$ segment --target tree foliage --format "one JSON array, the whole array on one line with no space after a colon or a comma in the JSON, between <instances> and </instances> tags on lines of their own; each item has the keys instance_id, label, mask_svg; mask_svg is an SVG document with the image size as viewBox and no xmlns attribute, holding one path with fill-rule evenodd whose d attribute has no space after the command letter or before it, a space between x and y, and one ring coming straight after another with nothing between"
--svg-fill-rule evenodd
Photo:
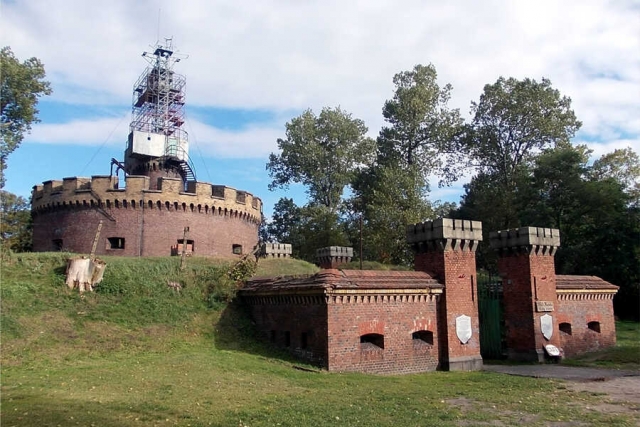
<instances>
[{"instance_id":1,"label":"tree foliage","mask_svg":"<svg viewBox=\"0 0 640 427\"><path fill-rule=\"evenodd\" d=\"M363 231L364 250L365 258L389 264L409 265L413 258L409 248L406 243L406 226L432 218L433 212L427 198L428 188L422 174L416 171L418 167L402 167L398 165L389 164L372 167L360 174L353 185L354 196L351 200L352 207L357 214L352 216L350 223L353 227L358 221L358 215L362 215L364 224ZM353 242L359 241L359 232L355 240L356 234L353 229L351 233Z\"/></svg>"},{"instance_id":2,"label":"tree foliage","mask_svg":"<svg viewBox=\"0 0 640 427\"><path fill-rule=\"evenodd\" d=\"M22 197L0 189L0 246L4 249L8 249L18 252L23 252L31 250L32 244L32 227L30 209L30 203Z\"/></svg>"},{"instance_id":3,"label":"tree foliage","mask_svg":"<svg viewBox=\"0 0 640 427\"><path fill-rule=\"evenodd\" d=\"M342 219L338 213L333 212L323 205L308 205L301 207L297 206L291 198L281 198L274 207L273 219L267 224L266 229L269 236L269 240L273 241L291 243L294 257L306 260L310 262L315 262L315 254L317 249L329 246L344 246L348 244Z\"/></svg>"},{"instance_id":4,"label":"tree foliage","mask_svg":"<svg viewBox=\"0 0 640 427\"><path fill-rule=\"evenodd\" d=\"M550 80L543 78L541 82L530 79L519 80L512 78L507 79L500 77L495 84L486 85L478 103L472 101L472 111L474 115L466 141L466 150L473 164L482 172L493 174L509 188L513 188L514 180L518 167L528 160L530 155L543 149L553 147L560 142L568 142L581 126L571 107L571 99L561 95L559 91L552 88Z\"/></svg>"},{"instance_id":5,"label":"tree foliage","mask_svg":"<svg viewBox=\"0 0 640 427\"><path fill-rule=\"evenodd\" d=\"M274 242L285 242L293 244L296 238L294 229L301 223L301 208L296 205L293 199L284 197L278 200L274 207L272 220L267 223L265 228L268 236L268 240ZM299 242L296 241L295 247Z\"/></svg>"},{"instance_id":6,"label":"tree foliage","mask_svg":"<svg viewBox=\"0 0 640 427\"><path fill-rule=\"evenodd\" d=\"M610 178L615 180L621 184L624 191L629 195L631 203L636 207L640 207L640 156L629 147L622 149L617 149L610 153L604 155L595 161L591 170L594 178L601 180L606 178Z\"/></svg>"},{"instance_id":7,"label":"tree foliage","mask_svg":"<svg viewBox=\"0 0 640 427\"><path fill-rule=\"evenodd\" d=\"M277 140L280 153L270 155L267 167L270 176L273 180L269 187L271 191L277 187L285 188L291 183L300 183L306 186L307 192L312 203L323 205L333 212L337 212L343 191L350 184L357 167L371 163L374 151L373 141L365 136L367 129L363 121L353 117L339 108L324 108L317 117L310 109L286 124L286 138Z\"/></svg>"},{"instance_id":8,"label":"tree foliage","mask_svg":"<svg viewBox=\"0 0 640 427\"><path fill-rule=\"evenodd\" d=\"M433 64L426 65L417 65L410 71L403 71L394 76L395 93L392 99L386 101L383 108L383 116L388 125L382 128L378 141L378 157L379 163L387 164L392 163L402 166L409 166L416 169L426 177L429 174L436 174L443 177L445 181L455 180L454 163L446 156L453 153L455 145L462 129L463 121L457 109L449 109L447 105L450 98L452 87L449 83L441 88L437 82L437 73Z\"/></svg>"},{"instance_id":9,"label":"tree foliage","mask_svg":"<svg viewBox=\"0 0 640 427\"><path fill-rule=\"evenodd\" d=\"M50 83L45 80L45 69L40 60L34 57L21 62L15 57L10 47L5 47L0 50L0 77L1 81L0 104L0 188L4 187L5 180L4 173L6 168L8 155L18 147L24 138L24 134L30 132L32 123L39 122L37 105L39 97L51 94Z\"/></svg>"},{"instance_id":10,"label":"tree foliage","mask_svg":"<svg viewBox=\"0 0 640 427\"><path fill-rule=\"evenodd\" d=\"M417 65L411 70L398 73L393 78L395 89L393 98L386 101L383 107L383 115L387 124L382 128L376 142L376 162L359 173L353 183L353 196L350 202L352 214L350 232L352 242L359 243L359 234L353 227L361 215L364 223L363 239L365 243L364 252L367 258L385 263L411 264L412 256L405 242L406 225L426 220L433 217L433 211L428 199L429 188L427 177L433 174L440 176L444 182L454 181L459 161L450 158L463 128L463 121L458 111L447 106L452 89L451 85L438 86L436 68L430 64L426 66Z\"/></svg>"},{"instance_id":11,"label":"tree foliage","mask_svg":"<svg viewBox=\"0 0 640 427\"><path fill-rule=\"evenodd\" d=\"M640 283L640 211L632 204L623 179L616 178L614 174L602 174L598 170L602 165L589 166L589 150L585 146L560 143L556 147L547 149L535 156L529 165L520 168L516 181L515 191L510 194L517 215L512 226L534 226L556 228L560 230L562 244L555 257L557 274L577 274L596 275L621 287L620 296L615 299L617 315L629 317L638 317L638 287ZM496 226L502 222L505 209L497 182L492 175L478 174L468 186L457 216L482 221L485 231L504 229ZM495 269L495 254L484 243L478 251L478 266L482 268Z\"/></svg>"},{"instance_id":12,"label":"tree foliage","mask_svg":"<svg viewBox=\"0 0 640 427\"><path fill-rule=\"evenodd\" d=\"M520 178L529 165L534 155L541 151L569 141L581 125L571 108L571 100L552 87L549 80L543 78L541 82L530 79L518 80L514 78L507 79L500 77L495 84L487 84L478 102L472 102L473 121L468 125L462 147L470 163L478 172L484 185L490 185L493 199L499 204L502 218L495 223L503 228L517 226L519 205L515 196L519 191L518 186Z\"/></svg>"}]
</instances>

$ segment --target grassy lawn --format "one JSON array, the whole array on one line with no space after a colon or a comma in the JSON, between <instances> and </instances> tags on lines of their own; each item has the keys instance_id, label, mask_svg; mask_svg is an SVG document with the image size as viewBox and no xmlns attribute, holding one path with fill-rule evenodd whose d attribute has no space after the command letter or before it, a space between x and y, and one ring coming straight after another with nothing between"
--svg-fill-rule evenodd
<instances>
[{"instance_id":1,"label":"grassy lawn","mask_svg":"<svg viewBox=\"0 0 640 427\"><path fill-rule=\"evenodd\" d=\"M172 260L141 260L107 259L106 291L80 296L63 286L63 255L28 255L2 265L2 333L1 426L295 426L636 426L640 421L637 410L620 414L604 413L591 409L604 398L597 394L569 391L561 381L518 377L486 372L439 372L401 376L378 376L358 374L331 374L309 368L256 340L251 324L238 304L210 304L206 298L213 285L204 279L217 279L216 267L205 260L190 260L188 272L178 273ZM277 262L262 266L272 274L300 274L314 271L310 266L289 260L281 272ZM166 288L166 277L187 283L181 296Z\"/></svg>"}]
</instances>

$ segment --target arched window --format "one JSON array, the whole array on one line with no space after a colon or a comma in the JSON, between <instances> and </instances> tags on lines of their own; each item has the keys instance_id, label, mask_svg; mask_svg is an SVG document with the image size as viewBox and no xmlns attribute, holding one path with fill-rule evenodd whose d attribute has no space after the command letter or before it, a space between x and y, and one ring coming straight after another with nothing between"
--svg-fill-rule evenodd
<instances>
[{"instance_id":1,"label":"arched window","mask_svg":"<svg viewBox=\"0 0 640 427\"><path fill-rule=\"evenodd\" d=\"M601 331L600 326L600 322L596 321L592 321L588 323L588 329L600 333Z\"/></svg>"},{"instance_id":2,"label":"arched window","mask_svg":"<svg viewBox=\"0 0 640 427\"><path fill-rule=\"evenodd\" d=\"M361 349L384 349L384 335L372 333L371 334L367 334L360 336Z\"/></svg>"},{"instance_id":3,"label":"arched window","mask_svg":"<svg viewBox=\"0 0 640 427\"><path fill-rule=\"evenodd\" d=\"M568 335L572 335L572 331L571 324L566 322L559 324L559 328L560 332Z\"/></svg>"},{"instance_id":4,"label":"arched window","mask_svg":"<svg viewBox=\"0 0 640 427\"><path fill-rule=\"evenodd\" d=\"M417 331L412 333L412 337L414 344L422 345L423 344L433 345L434 341L433 340L433 331L422 330L421 331Z\"/></svg>"}]
</instances>

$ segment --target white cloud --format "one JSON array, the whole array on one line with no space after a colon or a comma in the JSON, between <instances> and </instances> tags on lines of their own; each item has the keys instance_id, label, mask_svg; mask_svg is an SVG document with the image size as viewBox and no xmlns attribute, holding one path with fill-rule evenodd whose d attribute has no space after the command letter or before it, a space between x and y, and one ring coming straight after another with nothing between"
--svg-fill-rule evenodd
<instances>
[{"instance_id":1,"label":"white cloud","mask_svg":"<svg viewBox=\"0 0 640 427\"><path fill-rule=\"evenodd\" d=\"M576 141L578 143L587 145L592 151L590 160L592 161L596 160L602 156L602 155L610 153L618 149L630 148L636 152L640 154L640 138L635 139L621 139L608 141L605 143L599 143Z\"/></svg>"},{"instance_id":2,"label":"white cloud","mask_svg":"<svg viewBox=\"0 0 640 427\"><path fill-rule=\"evenodd\" d=\"M118 117L75 120L63 123L42 123L34 126L32 132L24 139L28 143L58 144L75 145L115 145L120 144L124 147L128 130L130 115Z\"/></svg>"},{"instance_id":3,"label":"white cloud","mask_svg":"<svg viewBox=\"0 0 640 427\"><path fill-rule=\"evenodd\" d=\"M203 154L218 158L266 158L269 154L277 149L276 140L282 136L282 126L274 124L256 125L238 130L232 130L220 129L196 120L189 120L186 129L190 133L191 149L192 157L195 150L200 150ZM124 147L130 119L130 114L117 118L106 118L75 120L63 123L46 123L35 126L31 134L27 136L26 143L78 145L120 145Z\"/></svg>"},{"instance_id":4,"label":"white cloud","mask_svg":"<svg viewBox=\"0 0 640 427\"><path fill-rule=\"evenodd\" d=\"M277 138L282 136L282 131L281 126L274 125L252 126L245 129L237 130L230 130L220 129L195 120L188 129L191 131L191 141L195 141L203 152L217 158L266 158L271 152L276 151L277 147L276 142ZM194 147L194 142L192 142L190 147ZM193 148L189 151L194 152Z\"/></svg>"},{"instance_id":5,"label":"white cloud","mask_svg":"<svg viewBox=\"0 0 640 427\"><path fill-rule=\"evenodd\" d=\"M4 43L11 45L19 57L36 56L43 60L55 90L52 100L84 104L123 104L129 102L133 83L146 65L139 54L157 39L158 8L160 12L160 36L172 35L178 48L190 57L178 65L178 71L188 75L188 104L206 107L252 109L266 109L279 112L340 105L366 122L374 136L382 124L381 109L384 100L392 96L392 75L420 63L434 63L441 83L453 83L454 89L451 105L468 114L470 100L477 100L485 84L494 82L500 76L550 78L556 88L573 99L577 115L584 123L583 132L592 140L617 140L640 134L640 55L637 2L630 1L606 2L592 0L518 2L499 0L464 3L411 0L399 3L390 0L344 2L336 0L311 1L235 2L192 0L183 2L108 0L33 0L3 3L2 27ZM196 135L209 152L224 156L245 156L264 155L272 150L286 118L277 124L251 126L239 132L218 129L201 123L193 126ZM98 144L114 119L99 120L100 130L88 136L81 120L77 132L68 131L64 125L41 124L34 128L34 135L52 142L91 140Z\"/></svg>"}]
</instances>

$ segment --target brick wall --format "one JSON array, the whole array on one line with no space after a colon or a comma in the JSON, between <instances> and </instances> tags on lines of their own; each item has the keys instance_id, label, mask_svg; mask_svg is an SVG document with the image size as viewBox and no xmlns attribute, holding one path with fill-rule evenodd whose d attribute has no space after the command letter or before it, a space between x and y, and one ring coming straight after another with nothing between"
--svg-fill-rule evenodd
<instances>
[{"instance_id":1,"label":"brick wall","mask_svg":"<svg viewBox=\"0 0 640 427\"><path fill-rule=\"evenodd\" d=\"M286 349L301 358L324 368L328 368L327 343L327 307L322 296L294 296L271 296L245 297L253 319L258 330L262 332L265 339L282 348Z\"/></svg>"},{"instance_id":2,"label":"brick wall","mask_svg":"<svg viewBox=\"0 0 640 427\"><path fill-rule=\"evenodd\" d=\"M408 296L388 296L378 295L377 302L365 297L363 302L353 296L339 296L332 298L328 306L328 370L333 371L353 371L386 374L412 373L435 370L438 365L437 295L415 295L412 299ZM384 336L384 349L368 343L361 343L361 337L368 334L378 334ZM432 333L432 344L420 339L413 339L413 332L428 331Z\"/></svg>"},{"instance_id":3,"label":"brick wall","mask_svg":"<svg viewBox=\"0 0 640 427\"><path fill-rule=\"evenodd\" d=\"M546 344L560 345L558 330L558 320L553 312L536 312L536 301L551 302L554 311L557 310L556 282L554 259L551 255L525 253L509 253L500 257L498 261L498 267L503 279L504 314L506 331L506 343L509 355L511 359L540 360L543 356L543 349ZM540 318L547 313L553 317L553 333L549 341L542 335Z\"/></svg>"},{"instance_id":4,"label":"brick wall","mask_svg":"<svg viewBox=\"0 0 640 427\"><path fill-rule=\"evenodd\" d=\"M247 216L236 212L221 212L217 210L200 211L179 205L177 211L174 205L147 206L143 209L138 205L134 208L129 201L126 209L122 204L103 209L106 215L96 208L75 205L38 211L33 213L33 243L35 251L55 251L54 240L62 240L62 250L81 253L90 253L99 221L104 221L96 251L97 255L146 256L171 256L171 249L183 236L184 227L190 227L187 239L194 241L194 255L209 256L233 256L232 247L235 244L241 245L244 253L251 251L258 241L258 224ZM124 249L110 249L109 238L124 238ZM108 216L112 217L115 221L110 220Z\"/></svg>"},{"instance_id":5,"label":"brick wall","mask_svg":"<svg viewBox=\"0 0 640 427\"><path fill-rule=\"evenodd\" d=\"M478 369L481 365L477 293L475 251L463 250L450 250L448 251L431 251L416 254L415 261L415 269L432 274L446 286L441 300L440 321L440 339L442 368L454 370ZM456 332L456 317L463 315L471 317L472 336L467 343L463 344L458 338Z\"/></svg>"},{"instance_id":6,"label":"brick wall","mask_svg":"<svg viewBox=\"0 0 640 427\"><path fill-rule=\"evenodd\" d=\"M565 295L560 294L558 303L557 320L560 329L558 333L560 345L564 351L566 356L571 356L586 352L598 350L605 347L614 346L616 342L615 320L613 310L612 295L603 295L596 293L588 293L573 293ZM592 328L588 328L591 322L597 322L597 324L591 324ZM570 325L569 329L566 324Z\"/></svg>"},{"instance_id":7,"label":"brick wall","mask_svg":"<svg viewBox=\"0 0 640 427\"><path fill-rule=\"evenodd\" d=\"M117 188L117 176L95 176L90 179L73 177L58 181L49 181L33 187L32 206L34 251L49 251L57 249L55 242L63 244L61 249L81 253L90 253L99 221L103 220L103 227L97 249L97 255L148 256L168 256L183 236L184 227L191 228L186 239L194 241L194 254L206 256L234 256L233 245L241 245L243 254L251 251L258 241L258 226L261 219L262 202L251 194L227 187L198 182L189 183L189 191L185 193L182 180L165 176L158 180L158 190L150 189L151 179L147 176L127 176L125 189ZM124 239L124 248L111 249L109 238Z\"/></svg>"}]
</instances>

